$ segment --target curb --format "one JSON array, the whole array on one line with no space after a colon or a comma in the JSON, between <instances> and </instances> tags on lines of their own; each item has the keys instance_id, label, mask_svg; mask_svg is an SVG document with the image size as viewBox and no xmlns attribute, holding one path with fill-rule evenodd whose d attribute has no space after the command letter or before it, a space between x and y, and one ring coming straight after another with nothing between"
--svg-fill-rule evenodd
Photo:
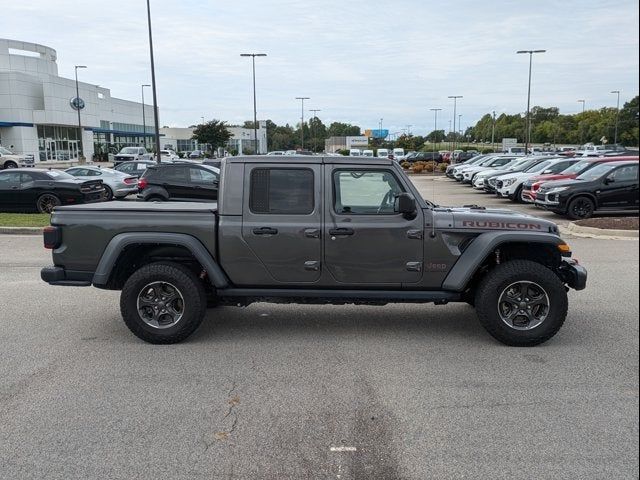
<instances>
[{"instance_id":1,"label":"curb","mask_svg":"<svg viewBox=\"0 0 640 480\"><path fill-rule=\"evenodd\" d=\"M0 234L13 235L41 235L44 227L14 227L0 226Z\"/></svg>"},{"instance_id":2,"label":"curb","mask_svg":"<svg viewBox=\"0 0 640 480\"><path fill-rule=\"evenodd\" d=\"M592 227L581 226L574 223L575 222L571 222L565 227L560 227L564 232L580 237L588 238L607 239L635 240L639 238L639 232L635 230L625 230L603 229Z\"/></svg>"}]
</instances>

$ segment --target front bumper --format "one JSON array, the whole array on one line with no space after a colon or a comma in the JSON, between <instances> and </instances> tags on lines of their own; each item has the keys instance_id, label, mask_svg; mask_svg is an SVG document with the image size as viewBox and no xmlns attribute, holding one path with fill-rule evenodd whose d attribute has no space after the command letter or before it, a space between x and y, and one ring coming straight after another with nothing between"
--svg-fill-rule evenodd
<instances>
[{"instance_id":1,"label":"front bumper","mask_svg":"<svg viewBox=\"0 0 640 480\"><path fill-rule=\"evenodd\" d=\"M587 277L588 277L587 271L583 266L579 265L577 261L573 259L564 259L560 267L558 272L563 281L571 288L578 290L582 290L586 288Z\"/></svg>"},{"instance_id":2,"label":"front bumper","mask_svg":"<svg viewBox=\"0 0 640 480\"><path fill-rule=\"evenodd\" d=\"M62 267L56 266L52 266L48 267L41 268L41 279L51 285L64 286L89 286L92 284L93 272L67 270Z\"/></svg>"}]
</instances>

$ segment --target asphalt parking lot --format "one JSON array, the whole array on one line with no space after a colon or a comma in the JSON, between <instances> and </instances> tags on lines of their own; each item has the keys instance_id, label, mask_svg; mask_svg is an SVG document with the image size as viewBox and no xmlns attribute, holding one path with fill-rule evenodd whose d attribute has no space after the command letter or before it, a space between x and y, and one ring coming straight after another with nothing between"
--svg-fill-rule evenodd
<instances>
[{"instance_id":1,"label":"asphalt parking lot","mask_svg":"<svg viewBox=\"0 0 640 480\"><path fill-rule=\"evenodd\" d=\"M227 307L211 310L201 328L184 344L156 347L141 342L126 329L119 315L118 293L86 288L50 287L39 280L39 269L50 262L50 253L42 248L40 236L0 236L0 478L275 479L567 478L638 478L638 241L569 239L576 257L590 270L587 291L570 293L570 310L566 324L557 336L542 346L526 349L508 348L496 342L479 325L472 309L466 305L314 306L255 304L246 308ZM447 182L412 177L426 197L440 204L515 205ZM535 214L535 208L515 206Z\"/></svg>"}]
</instances>

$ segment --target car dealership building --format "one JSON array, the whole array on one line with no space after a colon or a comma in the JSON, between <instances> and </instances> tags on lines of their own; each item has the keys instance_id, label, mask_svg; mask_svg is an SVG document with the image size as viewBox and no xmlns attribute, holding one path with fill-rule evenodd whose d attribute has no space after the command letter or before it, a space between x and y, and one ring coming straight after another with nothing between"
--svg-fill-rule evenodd
<instances>
[{"instance_id":1,"label":"car dealership building","mask_svg":"<svg viewBox=\"0 0 640 480\"><path fill-rule=\"evenodd\" d=\"M154 118L152 105L112 97L109 88L78 81L79 100L76 100L76 80L58 75L57 54L53 48L38 44L0 38L0 144L18 154L32 154L37 162L77 160L81 152L89 160L108 160L108 155L115 153L125 146L146 146L151 149L154 143ZM161 148L172 148L178 152L198 150L204 148L191 138L193 128L162 128L160 134ZM255 150L254 130L238 127L229 127L232 137L227 146L229 150ZM266 153L266 128L264 122L260 122L258 132L258 146L260 152ZM78 107L80 111L80 127L78 120Z\"/></svg>"}]
</instances>

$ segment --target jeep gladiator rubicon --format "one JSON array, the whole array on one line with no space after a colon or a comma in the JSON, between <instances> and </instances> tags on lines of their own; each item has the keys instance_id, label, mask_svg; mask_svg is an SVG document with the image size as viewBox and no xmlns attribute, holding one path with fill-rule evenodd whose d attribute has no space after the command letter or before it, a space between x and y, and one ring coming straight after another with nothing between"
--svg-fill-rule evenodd
<instances>
[{"instance_id":1,"label":"jeep gladiator rubicon","mask_svg":"<svg viewBox=\"0 0 640 480\"><path fill-rule=\"evenodd\" d=\"M474 305L481 323L490 334L505 344L519 346L537 345L549 339L561 328L567 314L567 288L585 289L587 271L571 258L571 251L552 222L506 210L491 210L475 206L456 208L438 206L423 199L398 163L386 159L322 156L288 156L285 161L272 156L231 157L222 161L218 203L114 202L56 208L44 233L45 247L53 250L53 266L41 269L41 278L52 285L85 286L121 291L120 308L125 323L136 336L150 343L177 343L196 331L208 307L219 305L246 305L257 302L384 305L393 302L437 303L464 302Z\"/></svg>"}]
</instances>

